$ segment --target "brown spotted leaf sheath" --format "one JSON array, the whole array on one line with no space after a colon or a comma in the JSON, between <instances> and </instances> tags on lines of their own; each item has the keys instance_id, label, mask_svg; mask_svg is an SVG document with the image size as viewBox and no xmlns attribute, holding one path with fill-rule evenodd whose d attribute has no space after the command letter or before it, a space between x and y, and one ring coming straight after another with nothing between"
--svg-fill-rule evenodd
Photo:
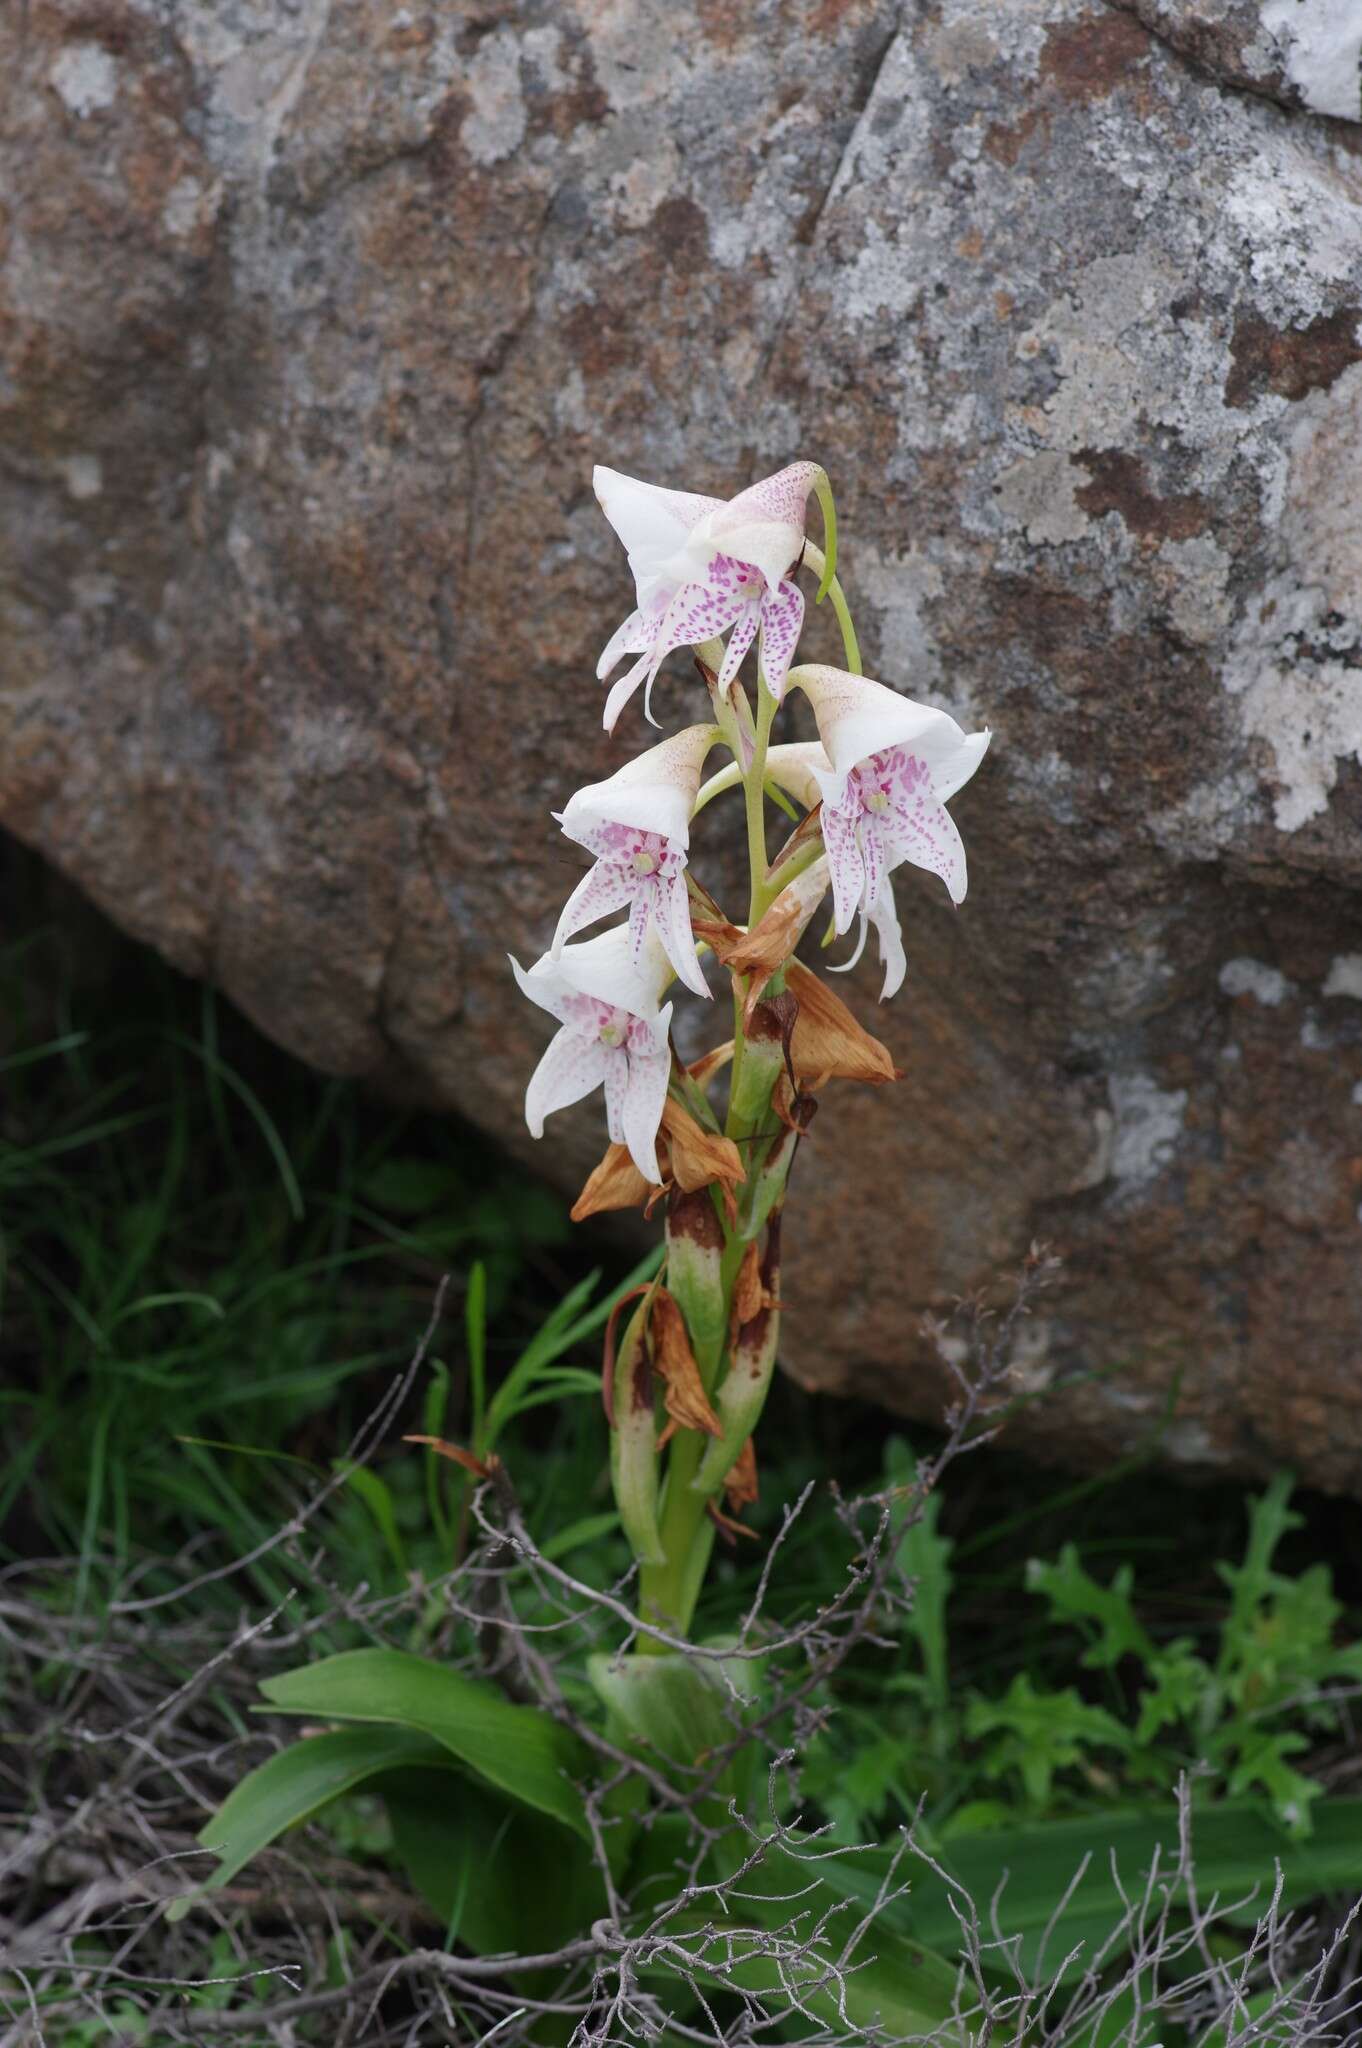
<instances>
[{"instance_id":1,"label":"brown spotted leaf sheath","mask_svg":"<svg viewBox=\"0 0 1362 2048\"><path fill-rule=\"evenodd\" d=\"M657 1524L659 1481L658 1437L653 1370L648 1351L650 1302L645 1298L634 1311L615 1356L611 1384L611 1481L623 1529L640 1563L665 1563L665 1554Z\"/></svg>"},{"instance_id":2,"label":"brown spotted leaf sheath","mask_svg":"<svg viewBox=\"0 0 1362 2048\"><path fill-rule=\"evenodd\" d=\"M723 1485L758 1421L768 1393L776 1359L780 1318L776 1303L779 1291L781 1214L778 1208L771 1217L765 1250L760 1263L761 1298L755 1314L740 1327L731 1352L728 1370L714 1398L723 1432L708 1446L691 1486L698 1492L714 1493Z\"/></svg>"},{"instance_id":3,"label":"brown spotted leaf sheath","mask_svg":"<svg viewBox=\"0 0 1362 2048\"><path fill-rule=\"evenodd\" d=\"M659 1448L670 1440L679 1428L693 1429L718 1437L722 1429L704 1387L682 1311L667 1289L659 1286L653 1306L651 1328L653 1365L664 1382L664 1403L669 1419L659 1443Z\"/></svg>"},{"instance_id":4,"label":"brown spotted leaf sheath","mask_svg":"<svg viewBox=\"0 0 1362 2048\"><path fill-rule=\"evenodd\" d=\"M726 1333L725 1297L723 1271L724 1234L710 1192L704 1188L688 1194L674 1189L668 1207L666 1277L669 1290L683 1314L703 1383L707 1388L713 1386Z\"/></svg>"}]
</instances>

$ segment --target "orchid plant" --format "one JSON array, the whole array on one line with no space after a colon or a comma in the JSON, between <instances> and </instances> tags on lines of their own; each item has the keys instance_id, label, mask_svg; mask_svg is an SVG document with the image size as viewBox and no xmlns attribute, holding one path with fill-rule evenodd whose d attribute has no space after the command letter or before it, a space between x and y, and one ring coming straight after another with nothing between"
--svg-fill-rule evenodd
<instances>
[{"instance_id":1,"label":"orchid plant","mask_svg":"<svg viewBox=\"0 0 1362 2048\"><path fill-rule=\"evenodd\" d=\"M506 1977L535 2040L563 2040L537 1965L609 1954L632 1983L623 1899L647 1900L683 1866L708 1878L655 1911L684 1984L680 2012L698 2011L683 1905L742 1879L715 1938L726 1951L740 1918L739 1985L778 1991L798 1977L799 2010L902 2038L951 2019L955 1972L915 1941L881 1972L864 1954L826 1990L824 1961L789 1961L788 1895L807 1896L808 1868L782 1860L800 1837L774 1816L757 1726L780 1720L812 1682L802 1647L796 1689L775 1699L771 1641L696 1640L694 1614L716 1535L736 1544L759 1488L754 1438L776 1364L781 1324L781 1225L791 1169L825 1084L839 1076L877 1087L895 1078L894 1060L796 950L825 901L829 944L858 926L850 966L875 927L889 996L906 972L892 877L905 866L937 876L957 905L966 895L965 851L945 805L982 760L989 739L865 676L836 568L834 502L823 470L798 462L725 502L596 471L597 496L629 554L637 603L602 654L601 673L637 657L605 699L608 730L641 684L645 713L662 660L689 645L709 693L710 712L568 798L557 820L588 861L539 960L511 965L521 990L556 1026L526 1089L525 1120L536 1138L552 1114L602 1091L609 1145L573 1207L574 1218L636 1204L662 1217L664 1253L589 1314L580 1289L567 1299L483 1406L481 1290L468 1296L472 1447L408 1436L476 1481L463 1501L483 1540L443 1581L422 1628L455 1616L473 1631L470 1663L367 1642L265 1681L270 1710L304 1717L312 1732L268 1756L232 1791L199 1837L218 1860L202 1891L215 1891L287 1828L361 1786L383 1799L397 1854L451 1933ZM553 1362L603 1323L611 1472L619 1522L635 1559L635 1608L572 1577L528 1533L494 1442L518 1403L556 1397L582 1374ZM693 873L692 828L712 804L731 796L744 809L750 884L740 923ZM516 1559L528 1570L533 1603L566 1586L568 1643L589 1684L568 1697L538 1645L542 1614L524 1634L504 1585ZM808 568L841 622L846 668L795 664ZM702 1058L683 1060L673 1042L673 986L702 1002L731 998L731 1028ZM792 690L804 693L819 738L773 743L775 720ZM580 1627L579 1603L629 1629L615 1651ZM841 1895L820 1892L815 1922L840 1927ZM767 836L773 802L794 826L773 854ZM404 1383L409 1388L441 1316L441 1297ZM822 506L822 549L804 531L812 498ZM525 1874L550 1871L542 1900ZM347 1458L334 1483L360 1476Z\"/></svg>"},{"instance_id":2,"label":"orchid plant","mask_svg":"<svg viewBox=\"0 0 1362 2048\"><path fill-rule=\"evenodd\" d=\"M731 1542L748 1533L738 1517L759 1491L753 1438L776 1363L780 1323L781 1218L791 1166L825 1083L840 1076L877 1086L896 1077L891 1056L795 951L825 897L832 898L826 944L859 926L852 954L832 971L854 967L874 926L884 969L882 1000L902 987L907 962L891 878L904 865L938 877L956 906L966 897L966 852L946 803L978 769L991 737L863 675L854 627L837 575L834 498L822 467L799 461L724 501L595 469L595 496L628 555L636 605L605 645L597 675L637 657L606 695L604 725L611 732L641 684L649 720L654 682L667 655L689 646L709 692L711 714L638 755L611 777L575 792L557 819L593 862L566 902L548 951L527 970L511 961L520 988L560 1025L529 1082L524 1113L535 1138L549 1115L603 1088L610 1146L573 1207L574 1219L633 1205L664 1210L664 1263L606 1331L604 1385L616 1506L638 1563L639 1656L660 1655L688 1633L716 1533ZM691 825L712 802L732 792L745 806L750 892L742 923L729 918L691 869ZM732 1036L689 1065L674 1050L670 983L712 1001L725 975L732 991ZM816 599L830 598L842 631L846 668L793 664L804 620L803 569L818 576ZM793 690L811 707L818 741L772 744L776 717ZM767 839L770 799L796 822L773 857ZM805 532L810 498L822 509L823 548ZM623 921L586 941L575 934L620 913ZM755 643L755 689L749 694L742 672ZM704 781L714 750L730 758Z\"/></svg>"}]
</instances>

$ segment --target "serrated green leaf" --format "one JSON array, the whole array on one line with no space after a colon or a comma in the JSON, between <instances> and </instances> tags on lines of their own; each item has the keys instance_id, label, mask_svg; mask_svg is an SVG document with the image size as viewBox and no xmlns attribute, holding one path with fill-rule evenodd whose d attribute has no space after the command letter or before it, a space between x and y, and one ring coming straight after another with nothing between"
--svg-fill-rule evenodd
<instances>
[{"instance_id":1,"label":"serrated green leaf","mask_svg":"<svg viewBox=\"0 0 1362 2048\"><path fill-rule=\"evenodd\" d=\"M359 1721L402 1726L431 1737L489 1783L590 1838L582 1801L572 1780L586 1775L586 1759L570 1736L545 1714L506 1701L491 1687L410 1653L379 1648L343 1653L266 1681L261 1689L275 1710L341 1721Z\"/></svg>"},{"instance_id":2,"label":"serrated green leaf","mask_svg":"<svg viewBox=\"0 0 1362 2048\"><path fill-rule=\"evenodd\" d=\"M1057 1561L1047 1564L1034 1558L1027 1564L1027 1586L1045 1595L1055 1618L1081 1623L1096 1623L1100 1635L1081 1660L1091 1668L1110 1668L1130 1654L1150 1664L1158 1653L1136 1615L1131 1597L1134 1570L1127 1564L1119 1569L1109 1586L1103 1586L1083 1568L1076 1545L1065 1544Z\"/></svg>"}]
</instances>

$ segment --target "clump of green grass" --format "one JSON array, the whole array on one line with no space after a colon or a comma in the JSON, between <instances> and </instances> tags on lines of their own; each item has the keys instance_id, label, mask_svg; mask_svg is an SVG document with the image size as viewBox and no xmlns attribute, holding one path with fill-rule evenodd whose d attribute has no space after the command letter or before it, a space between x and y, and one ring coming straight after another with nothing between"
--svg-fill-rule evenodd
<instances>
[{"instance_id":1,"label":"clump of green grass","mask_svg":"<svg viewBox=\"0 0 1362 2048\"><path fill-rule=\"evenodd\" d=\"M467 1129L386 1107L350 1084L311 1073L267 1043L217 997L131 945L114 950L110 982L83 987L68 927L49 920L0 951L0 1332L6 1359L0 1402L0 1529L8 1556L46 1551L74 1557L82 1596L95 1566L118 1577L136 1554L172 1551L210 1531L243 1550L259 1540L308 1467L324 1471L411 1346L443 1273L456 1305L477 1265L487 1312L487 1369L495 1380L543 1313L581 1276L560 1203ZM456 1425L467 1396L463 1344L438 1366Z\"/></svg>"}]
</instances>

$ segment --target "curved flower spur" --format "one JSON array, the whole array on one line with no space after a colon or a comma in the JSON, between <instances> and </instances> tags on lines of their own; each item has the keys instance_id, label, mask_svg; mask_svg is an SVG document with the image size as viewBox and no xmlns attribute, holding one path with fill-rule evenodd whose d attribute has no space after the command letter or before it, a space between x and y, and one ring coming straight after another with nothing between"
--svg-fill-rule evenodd
<instances>
[{"instance_id":1,"label":"curved flower spur","mask_svg":"<svg viewBox=\"0 0 1362 2048\"><path fill-rule=\"evenodd\" d=\"M890 876L907 865L938 875L956 905L966 896L965 847L945 804L979 768L991 738L860 674L854 629L834 573L835 513L825 473L814 463L798 462L727 500L661 489L598 467L596 495L628 551L638 604L601 656L603 676L627 653L638 657L607 697L607 728L642 683L647 698L661 661L676 647L691 646L710 685L717 721L689 726L568 799L558 822L594 861L564 907L549 951L526 972L513 962L521 988L560 1024L527 1089L526 1122L537 1137L548 1115L603 1087L611 1144L572 1213L666 1200L666 1248L662 1269L607 1350L612 1479L622 1524L639 1560L640 1658L658 1655L689 1629L716 1531L732 1542L744 1530L733 1516L758 1497L753 1435L773 1372L781 1324L780 1227L790 1171L822 1087L839 1076L878 1086L896 1076L892 1057L794 951L829 890L836 935L861 922L852 967L873 924L885 963L884 997L902 985L907 965ZM691 871L691 827L712 801L741 790L748 848L749 898L744 922L734 922ZM732 985L732 1037L687 1066L670 1045L670 981L709 997L700 954L708 949ZM849 668L791 665L803 619L803 599L791 576L803 558L818 572L841 621ZM817 721L819 740L771 745L772 728L788 685L803 690ZM767 801L803 812L773 862L767 852ZM827 556L804 535L807 500L817 494L823 514ZM702 770L716 745L733 757L702 785ZM741 669L756 641L756 693L749 699ZM621 912L624 921L584 942L575 933Z\"/></svg>"}]
</instances>

